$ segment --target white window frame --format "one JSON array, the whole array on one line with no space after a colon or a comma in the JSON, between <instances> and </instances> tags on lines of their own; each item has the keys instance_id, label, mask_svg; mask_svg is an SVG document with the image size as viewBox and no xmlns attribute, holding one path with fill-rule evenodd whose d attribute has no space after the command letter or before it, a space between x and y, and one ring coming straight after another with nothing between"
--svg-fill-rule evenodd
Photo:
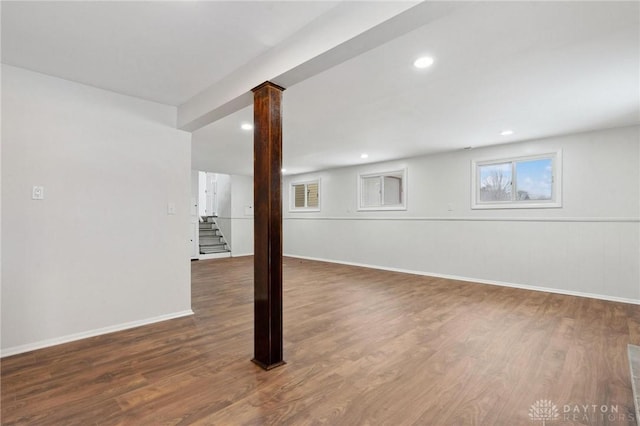
<instances>
[{"instance_id":1,"label":"white window frame","mask_svg":"<svg viewBox=\"0 0 640 426\"><path fill-rule=\"evenodd\" d=\"M472 179L471 194L471 209L517 209L548 208L558 208L562 207L562 151L558 150L541 154L496 159L482 160L472 160L471 165L471 175ZM551 200L519 200L515 199L504 201L500 201L484 202L480 201L480 166L495 164L511 163L512 173L512 196L515 197L515 190L517 182L517 177L515 163L525 161L539 160L542 159L551 159L552 163L552 196Z\"/></svg>"},{"instance_id":2,"label":"white window frame","mask_svg":"<svg viewBox=\"0 0 640 426\"><path fill-rule=\"evenodd\" d=\"M319 212L321 209L321 181L319 177L318 179L314 179L302 181L294 181L289 184L289 212ZM295 186L301 185L305 185L305 189L307 185L316 183L318 187L318 206L316 207L295 207ZM308 190L305 190L305 206L308 204Z\"/></svg>"},{"instance_id":3,"label":"white window frame","mask_svg":"<svg viewBox=\"0 0 640 426\"><path fill-rule=\"evenodd\" d=\"M357 201L358 211L396 211L407 210L407 193L408 191L407 168L381 172L361 173L358 174L357 187L357 195L358 199ZM362 182L363 178L380 177L382 178L386 176L395 177L401 176L401 188L400 186L401 193L401 204L397 205L367 206L362 206Z\"/></svg>"}]
</instances>

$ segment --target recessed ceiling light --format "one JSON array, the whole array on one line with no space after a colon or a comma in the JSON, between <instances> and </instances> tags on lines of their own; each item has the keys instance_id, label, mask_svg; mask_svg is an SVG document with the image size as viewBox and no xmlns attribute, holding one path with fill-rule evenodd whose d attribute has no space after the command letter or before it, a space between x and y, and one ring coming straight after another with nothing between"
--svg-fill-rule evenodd
<instances>
[{"instance_id":1,"label":"recessed ceiling light","mask_svg":"<svg viewBox=\"0 0 640 426\"><path fill-rule=\"evenodd\" d=\"M368 158L368 154L364 153L362 154L361 154L360 158L364 159Z\"/></svg>"},{"instance_id":2,"label":"recessed ceiling light","mask_svg":"<svg viewBox=\"0 0 640 426\"><path fill-rule=\"evenodd\" d=\"M281 171L283 173L284 173L288 170L286 168L282 168Z\"/></svg>"},{"instance_id":3,"label":"recessed ceiling light","mask_svg":"<svg viewBox=\"0 0 640 426\"><path fill-rule=\"evenodd\" d=\"M246 130L252 130L253 128L253 124L248 123L244 123L241 125L241 129Z\"/></svg>"},{"instance_id":4,"label":"recessed ceiling light","mask_svg":"<svg viewBox=\"0 0 640 426\"><path fill-rule=\"evenodd\" d=\"M431 57L424 56L426 57L421 57L415 60L413 65L417 68L422 69L430 67L434 62L434 59Z\"/></svg>"},{"instance_id":5,"label":"recessed ceiling light","mask_svg":"<svg viewBox=\"0 0 640 426\"><path fill-rule=\"evenodd\" d=\"M503 130L500 134L500 135L505 136L511 135L515 133L511 130Z\"/></svg>"}]
</instances>

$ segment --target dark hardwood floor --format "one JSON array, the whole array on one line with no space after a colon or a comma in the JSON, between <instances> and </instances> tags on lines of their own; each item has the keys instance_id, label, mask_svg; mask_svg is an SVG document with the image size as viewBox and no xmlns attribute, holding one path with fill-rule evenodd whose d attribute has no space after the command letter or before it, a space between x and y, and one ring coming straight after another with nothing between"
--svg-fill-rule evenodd
<instances>
[{"instance_id":1,"label":"dark hardwood floor","mask_svg":"<svg viewBox=\"0 0 640 426\"><path fill-rule=\"evenodd\" d=\"M284 329L286 365L266 372L251 363L253 338L253 282L252 257L192 262L194 315L2 359L2 424L53 425L245 425L321 425L542 425L542 419L531 420L529 408L539 400L550 400L557 408L558 418L545 423L550 426L572 424L633 424L633 401L626 349L627 343L640 344L640 306L521 290L286 258L284 264Z\"/></svg>"}]
</instances>

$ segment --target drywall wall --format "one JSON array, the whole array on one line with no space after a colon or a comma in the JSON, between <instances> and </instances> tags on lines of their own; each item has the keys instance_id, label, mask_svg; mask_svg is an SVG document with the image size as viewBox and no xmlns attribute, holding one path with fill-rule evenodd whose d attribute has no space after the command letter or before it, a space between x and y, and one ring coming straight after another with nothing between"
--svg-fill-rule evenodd
<instances>
[{"instance_id":1,"label":"drywall wall","mask_svg":"<svg viewBox=\"0 0 640 426\"><path fill-rule=\"evenodd\" d=\"M2 160L2 116L2 102L0 102L0 309L2 305L2 246L1 242L2 238L2 199L1 195L2 191ZM2 328L2 316L0 311L0 354L1 356ZM2 68L0 65L0 98L2 93ZM2 6L0 1L0 23L1 21L1 12ZM1 45L1 39L0 41L0 47Z\"/></svg>"},{"instance_id":2,"label":"drywall wall","mask_svg":"<svg viewBox=\"0 0 640 426\"><path fill-rule=\"evenodd\" d=\"M190 134L175 129L176 109L12 67L2 65L2 252L2 355L9 354L190 313ZM31 200L33 185L44 186L44 200Z\"/></svg>"},{"instance_id":3,"label":"drywall wall","mask_svg":"<svg viewBox=\"0 0 640 426\"><path fill-rule=\"evenodd\" d=\"M483 282L549 289L554 291L590 295L617 300L640 301L640 130L638 126L555 137L546 139L332 170L287 177L283 191L284 221L284 254L473 280ZM550 152L562 149L563 165L563 208L479 210L471 210L471 160L496 159ZM396 170L406 167L408 174L407 211L358 212L356 202L357 177L359 173ZM321 179L321 212L288 212L289 182L314 179Z\"/></svg>"},{"instance_id":4,"label":"drywall wall","mask_svg":"<svg viewBox=\"0 0 640 426\"><path fill-rule=\"evenodd\" d=\"M229 247L233 250L233 244L232 239L233 233L233 229L230 217L231 217L232 201L232 186L231 175L223 174L216 174L217 199L218 211L217 210L218 216L216 220L223 236Z\"/></svg>"},{"instance_id":5,"label":"drywall wall","mask_svg":"<svg viewBox=\"0 0 640 426\"><path fill-rule=\"evenodd\" d=\"M207 187L207 176L206 172L196 171L197 175L198 200L198 215L203 217L207 215L207 209L206 211L207 203L206 191ZM191 179L194 179L193 175Z\"/></svg>"},{"instance_id":6,"label":"drywall wall","mask_svg":"<svg viewBox=\"0 0 640 426\"><path fill-rule=\"evenodd\" d=\"M253 177L241 175L232 175L231 180L232 201L231 206L231 217L233 232L232 246L233 246L232 256L244 256L253 254L254 233L253 212Z\"/></svg>"},{"instance_id":7,"label":"drywall wall","mask_svg":"<svg viewBox=\"0 0 640 426\"><path fill-rule=\"evenodd\" d=\"M190 183L191 189L190 196L191 194L190 205L190 230L191 234L190 239L191 246L190 251L190 258L194 260L199 258L199 219L200 197L199 186L200 176L198 170L191 170Z\"/></svg>"}]
</instances>

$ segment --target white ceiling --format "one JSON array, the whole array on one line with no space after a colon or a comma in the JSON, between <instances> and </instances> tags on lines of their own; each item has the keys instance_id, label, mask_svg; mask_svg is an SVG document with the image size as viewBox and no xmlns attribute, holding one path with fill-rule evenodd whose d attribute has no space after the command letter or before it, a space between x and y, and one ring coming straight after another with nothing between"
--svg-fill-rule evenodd
<instances>
[{"instance_id":1,"label":"white ceiling","mask_svg":"<svg viewBox=\"0 0 640 426\"><path fill-rule=\"evenodd\" d=\"M640 123L640 2L456 2L456 7L445 16L293 86L284 91L284 165L290 174L416 155ZM2 2L2 62L122 93L177 106L285 40L296 37L296 32L335 9L337 2ZM251 108L245 108L193 133L193 168L225 173L252 174L252 133L240 130L240 123L253 120ZM415 70L411 62L422 53L434 56L437 62L428 70ZM506 138L498 134L507 127L516 133ZM367 160L359 159L362 152L370 154ZM361 7L375 7L375 3L362 3Z\"/></svg>"},{"instance_id":2,"label":"white ceiling","mask_svg":"<svg viewBox=\"0 0 640 426\"><path fill-rule=\"evenodd\" d=\"M639 3L575 2L483 2L459 8L452 14L370 51L284 91L284 113L283 164L289 174L437 152L496 144L602 128L640 124L640 44ZM196 166L228 173L250 174L252 166L252 136L239 128L240 122L253 120L250 107L193 133L193 161ZM431 69L417 70L411 64L420 54L430 54L437 60ZM499 136L503 129L514 129L512 136ZM370 154L367 160L359 159L362 152Z\"/></svg>"},{"instance_id":3,"label":"white ceiling","mask_svg":"<svg viewBox=\"0 0 640 426\"><path fill-rule=\"evenodd\" d=\"M277 45L316 18L336 6L338 2L246 1L2 1L2 62L97 87L170 105L179 105L250 60Z\"/></svg>"}]
</instances>

